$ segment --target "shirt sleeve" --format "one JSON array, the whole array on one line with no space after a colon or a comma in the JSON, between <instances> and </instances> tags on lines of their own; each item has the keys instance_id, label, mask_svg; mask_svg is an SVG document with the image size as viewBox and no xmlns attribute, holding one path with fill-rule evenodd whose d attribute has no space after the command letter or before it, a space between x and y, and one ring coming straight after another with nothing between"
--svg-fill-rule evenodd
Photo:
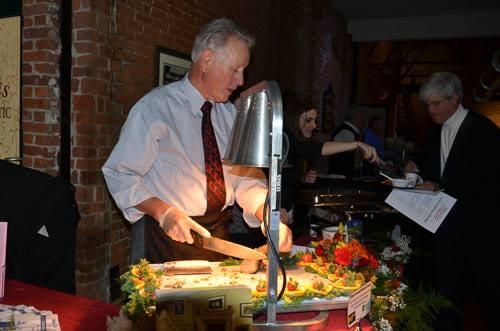
<instances>
[{"instance_id":1,"label":"shirt sleeve","mask_svg":"<svg viewBox=\"0 0 500 331\"><path fill-rule=\"evenodd\" d=\"M243 209L243 217L246 223L251 227L257 227L260 225L260 221L254 216L257 210L265 201L267 193L267 187L266 178L263 172L258 168L238 166L233 166L231 170L231 176L233 183L235 198L238 203Z\"/></svg>"},{"instance_id":2,"label":"shirt sleeve","mask_svg":"<svg viewBox=\"0 0 500 331\"><path fill-rule=\"evenodd\" d=\"M151 124L143 118L141 109L146 108L145 102L139 102L132 110L122 130L119 140L102 169L108 188L116 203L123 213L124 217L132 223L136 222L144 213L135 208L136 205L155 196L144 186L144 176L152 165L156 157L158 149L158 145L157 141L153 136L154 129Z\"/></svg>"}]
</instances>

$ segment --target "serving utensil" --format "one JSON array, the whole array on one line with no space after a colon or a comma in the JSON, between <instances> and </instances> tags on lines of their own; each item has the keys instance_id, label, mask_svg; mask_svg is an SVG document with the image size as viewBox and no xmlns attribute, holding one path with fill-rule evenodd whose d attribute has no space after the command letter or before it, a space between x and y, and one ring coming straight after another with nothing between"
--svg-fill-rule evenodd
<instances>
[{"instance_id":1,"label":"serving utensil","mask_svg":"<svg viewBox=\"0 0 500 331\"><path fill-rule=\"evenodd\" d=\"M225 255L234 257L242 259L255 260L262 260L267 258L267 256L259 251L255 250L243 245L237 244L233 242L214 237L206 238L201 236L197 234L194 234L193 237L195 241L195 244L199 245L206 249L220 253Z\"/></svg>"},{"instance_id":2,"label":"serving utensil","mask_svg":"<svg viewBox=\"0 0 500 331\"><path fill-rule=\"evenodd\" d=\"M380 170L379 174L392 181L395 179L387 175L381 171Z\"/></svg>"}]
</instances>

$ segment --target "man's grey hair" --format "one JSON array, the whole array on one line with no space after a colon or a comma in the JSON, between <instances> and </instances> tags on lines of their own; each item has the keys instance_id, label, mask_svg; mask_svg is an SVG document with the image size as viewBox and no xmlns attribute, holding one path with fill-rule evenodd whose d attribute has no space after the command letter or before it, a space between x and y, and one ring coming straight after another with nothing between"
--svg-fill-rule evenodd
<instances>
[{"instance_id":1,"label":"man's grey hair","mask_svg":"<svg viewBox=\"0 0 500 331\"><path fill-rule=\"evenodd\" d=\"M436 72L430 76L427 80L421 87L419 91L419 97L422 102L427 102L429 98L433 95L438 95L444 98L450 98L456 94L459 98L459 102L461 102L463 98L463 89L461 81L456 74L449 72Z\"/></svg>"},{"instance_id":2,"label":"man's grey hair","mask_svg":"<svg viewBox=\"0 0 500 331\"><path fill-rule=\"evenodd\" d=\"M206 49L210 49L216 51L224 47L228 39L233 36L245 42L251 49L255 43L255 39L254 36L232 21L225 18L219 18L208 23L202 27L194 42L191 54L191 58L193 62L197 61L201 52Z\"/></svg>"}]
</instances>

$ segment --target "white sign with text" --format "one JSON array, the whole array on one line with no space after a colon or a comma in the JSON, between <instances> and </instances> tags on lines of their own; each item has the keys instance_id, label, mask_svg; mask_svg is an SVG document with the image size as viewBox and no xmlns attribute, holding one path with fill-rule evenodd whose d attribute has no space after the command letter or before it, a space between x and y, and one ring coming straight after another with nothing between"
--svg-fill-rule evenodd
<instances>
[{"instance_id":1,"label":"white sign with text","mask_svg":"<svg viewBox=\"0 0 500 331\"><path fill-rule=\"evenodd\" d=\"M347 308L347 322L349 329L363 318L368 315L370 311L371 303L371 289L372 283L368 282L361 287L350 295Z\"/></svg>"}]
</instances>

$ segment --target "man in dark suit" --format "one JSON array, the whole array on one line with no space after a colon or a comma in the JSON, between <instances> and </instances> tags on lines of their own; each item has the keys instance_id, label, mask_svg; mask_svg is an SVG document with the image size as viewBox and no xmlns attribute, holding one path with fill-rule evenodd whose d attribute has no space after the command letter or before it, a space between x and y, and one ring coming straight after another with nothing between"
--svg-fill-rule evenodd
<instances>
[{"instance_id":1,"label":"man in dark suit","mask_svg":"<svg viewBox=\"0 0 500 331\"><path fill-rule=\"evenodd\" d=\"M457 309L447 309L441 312L437 321L436 330L463 330L463 310L467 292L477 294L483 307L483 316L493 329L494 308L498 299L494 294L499 292L497 282L500 278L493 265L497 260L498 247L493 247L494 240L498 240L497 224L499 220L498 215L498 193L500 182L500 132L497 126L484 116L464 108L461 103L463 96L462 83L454 73L439 72L430 76L426 83L420 87L419 97L425 105L434 124L429 133L422 172L425 182L419 187L435 190L441 189L458 200L440 227L432 237L431 248L433 255L432 267L433 285L453 303Z\"/></svg>"}]
</instances>

